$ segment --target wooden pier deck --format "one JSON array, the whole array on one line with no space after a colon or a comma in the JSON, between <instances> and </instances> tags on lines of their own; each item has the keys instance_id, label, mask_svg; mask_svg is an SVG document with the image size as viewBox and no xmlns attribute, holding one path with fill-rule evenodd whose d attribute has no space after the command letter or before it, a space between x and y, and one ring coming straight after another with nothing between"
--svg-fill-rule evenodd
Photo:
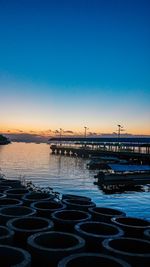
<instances>
[{"instance_id":1,"label":"wooden pier deck","mask_svg":"<svg viewBox=\"0 0 150 267\"><path fill-rule=\"evenodd\" d=\"M117 157L121 159L138 161L136 162L139 163L150 164L150 139L148 138L140 138L142 139L136 138L120 138L118 143L118 139L110 138L86 138L88 139L82 138L64 138L60 137L62 138L51 138L50 140L51 144L50 147L52 151L52 153L66 155L88 158L94 156L106 156Z\"/></svg>"}]
</instances>

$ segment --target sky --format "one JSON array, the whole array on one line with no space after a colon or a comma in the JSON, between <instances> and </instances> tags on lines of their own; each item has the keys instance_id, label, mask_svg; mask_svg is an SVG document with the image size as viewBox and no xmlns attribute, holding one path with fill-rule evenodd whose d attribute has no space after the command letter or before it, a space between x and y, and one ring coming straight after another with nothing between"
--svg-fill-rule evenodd
<instances>
[{"instance_id":1,"label":"sky","mask_svg":"<svg viewBox=\"0 0 150 267\"><path fill-rule=\"evenodd\" d=\"M144 0L19 0L0 0L0 132L18 132L37 133L42 131L46 133L53 133L60 128L71 133L83 132L86 125L91 133L109 133L116 132L118 123L123 125L125 133L150 135L150 15L150 0Z\"/></svg>"}]
</instances>

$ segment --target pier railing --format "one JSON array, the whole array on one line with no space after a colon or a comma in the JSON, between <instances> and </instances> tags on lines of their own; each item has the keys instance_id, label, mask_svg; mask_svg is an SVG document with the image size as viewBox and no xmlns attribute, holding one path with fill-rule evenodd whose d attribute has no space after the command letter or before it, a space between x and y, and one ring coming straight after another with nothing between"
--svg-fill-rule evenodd
<instances>
[{"instance_id":1,"label":"pier railing","mask_svg":"<svg viewBox=\"0 0 150 267\"><path fill-rule=\"evenodd\" d=\"M124 142L118 142L115 140L106 140L102 142L102 140L91 140L83 138L75 138L71 138L71 140L66 138L54 138L50 140L52 153L66 155L77 156L81 157L102 156L117 156L124 159L134 159L138 161L139 162L144 162L150 164L150 142L146 142L146 141L150 141L150 139L145 140L145 143L142 139L141 142L131 139L125 140L121 140Z\"/></svg>"}]
</instances>

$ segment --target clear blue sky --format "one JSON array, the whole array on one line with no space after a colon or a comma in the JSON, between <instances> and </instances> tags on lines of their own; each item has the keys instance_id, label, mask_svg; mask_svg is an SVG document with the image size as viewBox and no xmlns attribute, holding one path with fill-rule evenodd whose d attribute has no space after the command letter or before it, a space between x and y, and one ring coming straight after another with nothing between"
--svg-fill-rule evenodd
<instances>
[{"instance_id":1,"label":"clear blue sky","mask_svg":"<svg viewBox=\"0 0 150 267\"><path fill-rule=\"evenodd\" d=\"M1 110L4 116L0 124L6 128L19 128L41 128L45 129L58 127L78 129L87 124L93 131L97 130L103 132L115 130L116 123L123 123L129 132L150 133L150 25L150 0L144 0L29 0L0 0L0 76Z\"/></svg>"}]
</instances>

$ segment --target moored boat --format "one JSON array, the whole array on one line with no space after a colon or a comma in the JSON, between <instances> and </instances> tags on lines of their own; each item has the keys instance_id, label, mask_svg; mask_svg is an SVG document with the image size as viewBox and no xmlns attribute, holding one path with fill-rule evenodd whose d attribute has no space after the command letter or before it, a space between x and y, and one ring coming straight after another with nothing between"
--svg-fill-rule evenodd
<instances>
[{"instance_id":1,"label":"moored boat","mask_svg":"<svg viewBox=\"0 0 150 267\"><path fill-rule=\"evenodd\" d=\"M95 157L91 158L91 159L87 164L87 168L91 170L102 169L107 169L105 170L111 169L108 164L115 163L119 163L126 164L127 162L126 160L120 159L117 157L104 156L102 157Z\"/></svg>"},{"instance_id":2,"label":"moored boat","mask_svg":"<svg viewBox=\"0 0 150 267\"><path fill-rule=\"evenodd\" d=\"M109 164L107 165L111 168L110 169L107 173L100 172L94 177L97 178L98 178L98 182L99 184L112 185L116 185L120 184L127 185L134 185L149 184L150 182L150 166L148 165L129 165L113 164Z\"/></svg>"}]
</instances>

